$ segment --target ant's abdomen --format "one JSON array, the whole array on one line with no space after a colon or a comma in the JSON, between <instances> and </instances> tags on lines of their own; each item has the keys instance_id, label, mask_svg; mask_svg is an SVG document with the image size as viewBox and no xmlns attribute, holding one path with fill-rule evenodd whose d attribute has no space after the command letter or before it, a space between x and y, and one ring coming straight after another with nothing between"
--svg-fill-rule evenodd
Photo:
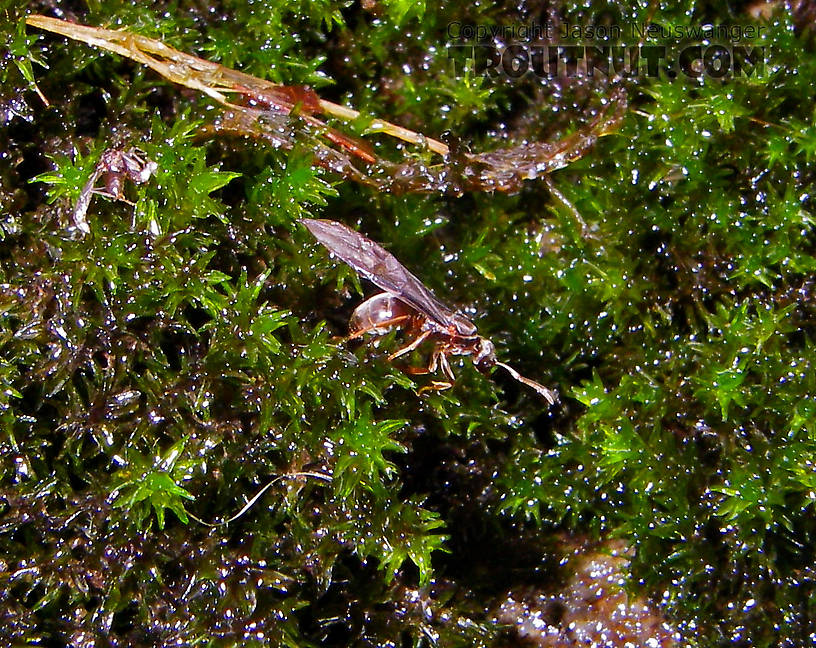
<instances>
[{"instance_id":1,"label":"ant's abdomen","mask_svg":"<svg viewBox=\"0 0 816 648\"><path fill-rule=\"evenodd\" d=\"M406 325L412 317L416 315L416 311L408 305L389 293L380 293L361 303L352 313L349 324L350 334L370 333L381 336L393 327Z\"/></svg>"}]
</instances>

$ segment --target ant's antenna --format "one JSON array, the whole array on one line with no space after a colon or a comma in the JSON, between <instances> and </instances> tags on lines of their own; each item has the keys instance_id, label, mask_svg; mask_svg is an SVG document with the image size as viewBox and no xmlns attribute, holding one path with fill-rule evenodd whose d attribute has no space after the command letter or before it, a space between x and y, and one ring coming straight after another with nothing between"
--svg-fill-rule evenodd
<instances>
[{"instance_id":1,"label":"ant's antenna","mask_svg":"<svg viewBox=\"0 0 816 648\"><path fill-rule=\"evenodd\" d=\"M558 402L558 395L553 391L534 381L523 376L510 366L497 360L495 364L505 369L516 380L534 389L546 399L551 406Z\"/></svg>"}]
</instances>

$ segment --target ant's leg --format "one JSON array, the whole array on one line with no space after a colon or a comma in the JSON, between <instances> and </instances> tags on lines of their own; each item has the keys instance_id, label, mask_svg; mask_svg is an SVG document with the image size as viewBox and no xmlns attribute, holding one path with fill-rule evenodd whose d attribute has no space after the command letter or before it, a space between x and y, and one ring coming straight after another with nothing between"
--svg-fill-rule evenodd
<instances>
[{"instance_id":1,"label":"ant's leg","mask_svg":"<svg viewBox=\"0 0 816 648\"><path fill-rule=\"evenodd\" d=\"M107 198L111 200L123 202L131 206L135 207L136 203L126 198L125 197L123 192L113 193L105 189L93 189L91 193Z\"/></svg>"},{"instance_id":2,"label":"ant's leg","mask_svg":"<svg viewBox=\"0 0 816 648\"><path fill-rule=\"evenodd\" d=\"M346 338L349 340L356 339L374 330L388 328L398 326L402 324L412 316L409 315L404 315L390 319L352 333Z\"/></svg>"},{"instance_id":3,"label":"ant's leg","mask_svg":"<svg viewBox=\"0 0 816 648\"><path fill-rule=\"evenodd\" d=\"M432 353L430 362L427 367L422 367L408 366L402 369L407 373L413 375L421 375L432 374L436 372L438 368L439 358L438 350L436 350Z\"/></svg>"},{"instance_id":4,"label":"ant's leg","mask_svg":"<svg viewBox=\"0 0 816 648\"><path fill-rule=\"evenodd\" d=\"M451 381L455 381L455 376L451 368L448 360L447 355L444 351L439 351L439 363L441 368L443 372Z\"/></svg>"},{"instance_id":5,"label":"ant's leg","mask_svg":"<svg viewBox=\"0 0 816 648\"><path fill-rule=\"evenodd\" d=\"M430 362L427 369L427 373L435 373L439 367L440 351L438 347L432 353Z\"/></svg>"},{"instance_id":6,"label":"ant's leg","mask_svg":"<svg viewBox=\"0 0 816 648\"><path fill-rule=\"evenodd\" d=\"M439 352L435 351L432 355L431 361L428 367L415 367L409 366L401 369L406 373L412 375L423 375L435 372L438 368L439 356ZM420 388L416 393L421 395L425 391L441 391L451 388L452 384L448 382L432 381L430 385L426 385Z\"/></svg>"},{"instance_id":7,"label":"ant's leg","mask_svg":"<svg viewBox=\"0 0 816 648\"><path fill-rule=\"evenodd\" d=\"M420 388L417 392L417 394L421 394L425 391L443 391L452 388L452 383L448 382L432 381L430 385L426 385Z\"/></svg>"},{"instance_id":8,"label":"ant's leg","mask_svg":"<svg viewBox=\"0 0 816 648\"><path fill-rule=\"evenodd\" d=\"M393 360L416 349L431 335L431 331L425 331L417 336L411 343L399 350L389 356L389 360Z\"/></svg>"},{"instance_id":9,"label":"ant's leg","mask_svg":"<svg viewBox=\"0 0 816 648\"><path fill-rule=\"evenodd\" d=\"M402 371L410 375L425 375L429 373L428 369L424 367L406 366L400 367Z\"/></svg>"}]
</instances>

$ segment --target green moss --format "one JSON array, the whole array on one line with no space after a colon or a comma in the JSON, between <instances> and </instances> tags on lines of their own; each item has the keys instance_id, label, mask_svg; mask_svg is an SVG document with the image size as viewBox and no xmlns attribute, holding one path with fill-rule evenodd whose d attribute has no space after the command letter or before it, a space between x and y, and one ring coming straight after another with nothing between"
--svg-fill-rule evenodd
<instances>
[{"instance_id":1,"label":"green moss","mask_svg":"<svg viewBox=\"0 0 816 648\"><path fill-rule=\"evenodd\" d=\"M816 65L808 5L761 22L720 2L654 10L655 24L764 24L767 68L749 77L694 82L666 77L630 80L624 123L581 159L550 176L563 201L538 181L511 195L468 194L459 198L379 193L312 166L307 139L288 152L207 132L216 112L209 101L121 58L21 27L28 3L3 4L0 136L0 503L0 635L15 644L66 645L92 636L111 643L246 645L497 645L508 638L491 619L507 591L530 585L549 592L568 578L542 566L562 537L623 537L633 550L628 587L654 604L694 645L802 645L812 631L816 418L813 336L814 215L812 202ZM287 84L310 84L329 100L345 102L365 113L352 127L363 133L375 115L482 152L525 140L555 140L585 125L614 89L608 82L507 83L466 72L456 78L446 50L448 22L504 25L546 20L525 5L298 2L277 6L264 2L186 3L95 2L71 15L90 25L126 27L243 71ZM369 287L320 248L296 220L304 216L339 220L383 243L446 301L464 308L509 364L561 392L563 404L553 409L499 372L487 378L462 361L452 390L418 393L429 378L408 375L386 359L401 341L391 333L377 345L344 341L348 316ZM144 184L125 183L126 202L95 195L88 210L89 236L77 233L71 212L105 149L138 147L158 168ZM578 23L594 11L567 4L558 15ZM621 8L622 20L643 23L650 11ZM271 483L242 516L222 524Z\"/></svg>"}]
</instances>

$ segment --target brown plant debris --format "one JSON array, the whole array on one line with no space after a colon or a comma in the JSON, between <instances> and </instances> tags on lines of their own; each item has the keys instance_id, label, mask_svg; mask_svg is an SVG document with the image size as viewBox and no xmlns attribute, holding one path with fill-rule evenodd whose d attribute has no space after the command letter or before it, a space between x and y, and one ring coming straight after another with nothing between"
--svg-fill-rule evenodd
<instances>
[{"instance_id":1,"label":"brown plant debris","mask_svg":"<svg viewBox=\"0 0 816 648\"><path fill-rule=\"evenodd\" d=\"M292 149L297 138L305 138L310 145L316 165L330 169L346 178L375 187L381 191L458 194L468 191L517 191L525 181L543 177L579 158L602 136L615 130L623 117L627 104L624 90L616 90L604 107L588 125L555 142L525 142L513 147L482 153L453 150L442 142L383 120L373 119L368 126L369 133L382 133L420 147L443 159L428 164L414 159L396 162L378 156L366 142L329 126L324 119L356 120L361 116L358 111L324 100L308 87L276 84L176 50L157 40L124 30L113 30L87 26L40 15L30 15L27 24L102 48L146 65L170 81L200 91L224 106L226 110L209 128L211 133L243 136L268 142L277 148Z\"/></svg>"}]
</instances>

